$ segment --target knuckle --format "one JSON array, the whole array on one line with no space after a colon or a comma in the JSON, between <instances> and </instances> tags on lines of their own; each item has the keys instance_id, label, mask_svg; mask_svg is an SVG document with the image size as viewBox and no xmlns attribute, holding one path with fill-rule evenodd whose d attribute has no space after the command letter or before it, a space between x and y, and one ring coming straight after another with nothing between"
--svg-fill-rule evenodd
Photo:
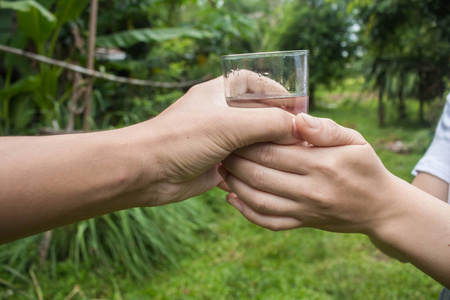
<instances>
[{"instance_id":1,"label":"knuckle","mask_svg":"<svg viewBox=\"0 0 450 300\"><path fill-rule=\"evenodd\" d=\"M266 113L266 117L269 118L267 123L266 121L267 127L267 131L272 135L279 135L282 128L288 128L289 123L291 119L292 118L288 117L289 113L287 113L284 111L280 109L272 109L270 115ZM283 126L279 125L283 124Z\"/></svg>"},{"instance_id":2,"label":"knuckle","mask_svg":"<svg viewBox=\"0 0 450 300\"><path fill-rule=\"evenodd\" d=\"M337 172L338 173L339 173L341 161L340 158L338 158L334 156L324 156L326 157L322 157L320 161L317 161L314 165L314 169L319 173L324 175L328 178L334 178Z\"/></svg>"},{"instance_id":3,"label":"knuckle","mask_svg":"<svg viewBox=\"0 0 450 300\"><path fill-rule=\"evenodd\" d=\"M259 160L262 165L268 166L272 164L276 155L276 148L274 147L270 144L265 144L263 145L262 145L259 151Z\"/></svg>"},{"instance_id":4,"label":"knuckle","mask_svg":"<svg viewBox=\"0 0 450 300\"><path fill-rule=\"evenodd\" d=\"M258 201L254 203L254 208L257 212L264 213L268 212L269 210L267 204L263 201Z\"/></svg>"},{"instance_id":5,"label":"knuckle","mask_svg":"<svg viewBox=\"0 0 450 300\"><path fill-rule=\"evenodd\" d=\"M327 189L321 188L316 187L316 188L311 189L308 194L308 197L311 205L316 208L317 212L318 211L324 212L327 211L332 207L332 203L330 201L331 197L329 192Z\"/></svg>"},{"instance_id":6,"label":"knuckle","mask_svg":"<svg viewBox=\"0 0 450 300\"><path fill-rule=\"evenodd\" d=\"M195 85L189 88L188 93L190 93L195 94L201 90L201 84L196 84L198 85Z\"/></svg>"},{"instance_id":7,"label":"knuckle","mask_svg":"<svg viewBox=\"0 0 450 300\"><path fill-rule=\"evenodd\" d=\"M255 169L251 171L249 177L250 183L252 186L254 188L258 190L259 190L265 186L265 184L266 172L261 168L255 168Z\"/></svg>"},{"instance_id":8,"label":"knuckle","mask_svg":"<svg viewBox=\"0 0 450 300\"><path fill-rule=\"evenodd\" d=\"M334 177L339 175L342 168L341 164L345 161L346 161L346 159L342 157L332 157L328 159L326 163L323 167L329 175L329 176Z\"/></svg>"},{"instance_id":9,"label":"knuckle","mask_svg":"<svg viewBox=\"0 0 450 300\"><path fill-rule=\"evenodd\" d=\"M337 140L340 136L341 132L340 130L340 126L334 121L330 119L327 119L328 124L329 132L328 134L335 140Z\"/></svg>"}]
</instances>

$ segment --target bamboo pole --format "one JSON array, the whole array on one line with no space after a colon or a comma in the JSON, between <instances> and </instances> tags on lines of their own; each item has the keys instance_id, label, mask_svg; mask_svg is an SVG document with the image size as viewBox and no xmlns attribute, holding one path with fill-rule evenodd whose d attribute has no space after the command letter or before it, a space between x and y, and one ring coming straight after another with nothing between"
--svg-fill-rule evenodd
<instances>
[{"instance_id":1,"label":"bamboo pole","mask_svg":"<svg viewBox=\"0 0 450 300\"><path fill-rule=\"evenodd\" d=\"M96 31L97 24L98 4L98 0L92 0L91 3L90 9L89 32L89 36L87 56L87 70L94 70L95 49ZM83 128L85 132L89 132L90 128L92 108L92 95L93 83L95 79L94 77L89 77L87 87L85 94L84 101L85 99L85 107L83 124Z\"/></svg>"}]
</instances>

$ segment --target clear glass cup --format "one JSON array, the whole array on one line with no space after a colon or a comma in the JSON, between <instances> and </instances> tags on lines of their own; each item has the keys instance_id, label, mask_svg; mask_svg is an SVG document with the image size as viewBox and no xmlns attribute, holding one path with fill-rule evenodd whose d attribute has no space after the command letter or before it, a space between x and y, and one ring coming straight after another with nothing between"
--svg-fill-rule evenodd
<instances>
[{"instance_id":1,"label":"clear glass cup","mask_svg":"<svg viewBox=\"0 0 450 300\"><path fill-rule=\"evenodd\" d=\"M228 105L233 107L248 108L273 107L279 107L293 114L297 114L301 112L308 112L308 58L309 54L308 50L296 50L294 51L286 51L244 54L228 55L222 56L222 67L224 79L225 90L225 94Z\"/></svg>"}]
</instances>

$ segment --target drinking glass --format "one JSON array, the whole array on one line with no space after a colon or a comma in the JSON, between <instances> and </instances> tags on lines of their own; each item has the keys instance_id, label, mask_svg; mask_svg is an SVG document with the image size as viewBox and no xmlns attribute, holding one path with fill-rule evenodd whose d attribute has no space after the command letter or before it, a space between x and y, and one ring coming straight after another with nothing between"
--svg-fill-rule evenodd
<instances>
[{"instance_id":1,"label":"drinking glass","mask_svg":"<svg viewBox=\"0 0 450 300\"><path fill-rule=\"evenodd\" d=\"M225 90L225 94L228 105L234 107L246 108L277 107L281 108L293 114L308 111L308 58L309 54L308 50L297 50L293 51L285 51L228 55L222 56L222 67L224 79Z\"/></svg>"}]
</instances>

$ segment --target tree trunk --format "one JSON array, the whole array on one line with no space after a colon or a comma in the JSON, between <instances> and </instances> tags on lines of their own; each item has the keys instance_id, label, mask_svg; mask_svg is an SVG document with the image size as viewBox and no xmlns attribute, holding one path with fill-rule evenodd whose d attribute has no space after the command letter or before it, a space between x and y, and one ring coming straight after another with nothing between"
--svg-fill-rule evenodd
<instances>
[{"instance_id":1,"label":"tree trunk","mask_svg":"<svg viewBox=\"0 0 450 300\"><path fill-rule=\"evenodd\" d=\"M378 126L380 127L384 126L384 105L383 98L384 90L383 85L379 85L378 98Z\"/></svg>"},{"instance_id":2,"label":"tree trunk","mask_svg":"<svg viewBox=\"0 0 450 300\"><path fill-rule=\"evenodd\" d=\"M419 99L419 121L420 123L424 123L424 100L421 96Z\"/></svg>"},{"instance_id":3,"label":"tree trunk","mask_svg":"<svg viewBox=\"0 0 450 300\"><path fill-rule=\"evenodd\" d=\"M87 57L87 69L92 70L94 69L95 50L96 30L97 24L98 4L98 0L91 0L91 4L89 24L89 35ZM91 128L92 98L92 93L94 77L90 77L88 80L87 89L85 93L85 110L84 114L83 127L85 132L89 132Z\"/></svg>"},{"instance_id":4,"label":"tree trunk","mask_svg":"<svg viewBox=\"0 0 450 300\"><path fill-rule=\"evenodd\" d=\"M404 98L404 74L400 74L400 78L399 85L397 88L398 94L398 102L399 100L398 109L398 120L401 121L405 119L406 117L406 108Z\"/></svg>"}]
</instances>

